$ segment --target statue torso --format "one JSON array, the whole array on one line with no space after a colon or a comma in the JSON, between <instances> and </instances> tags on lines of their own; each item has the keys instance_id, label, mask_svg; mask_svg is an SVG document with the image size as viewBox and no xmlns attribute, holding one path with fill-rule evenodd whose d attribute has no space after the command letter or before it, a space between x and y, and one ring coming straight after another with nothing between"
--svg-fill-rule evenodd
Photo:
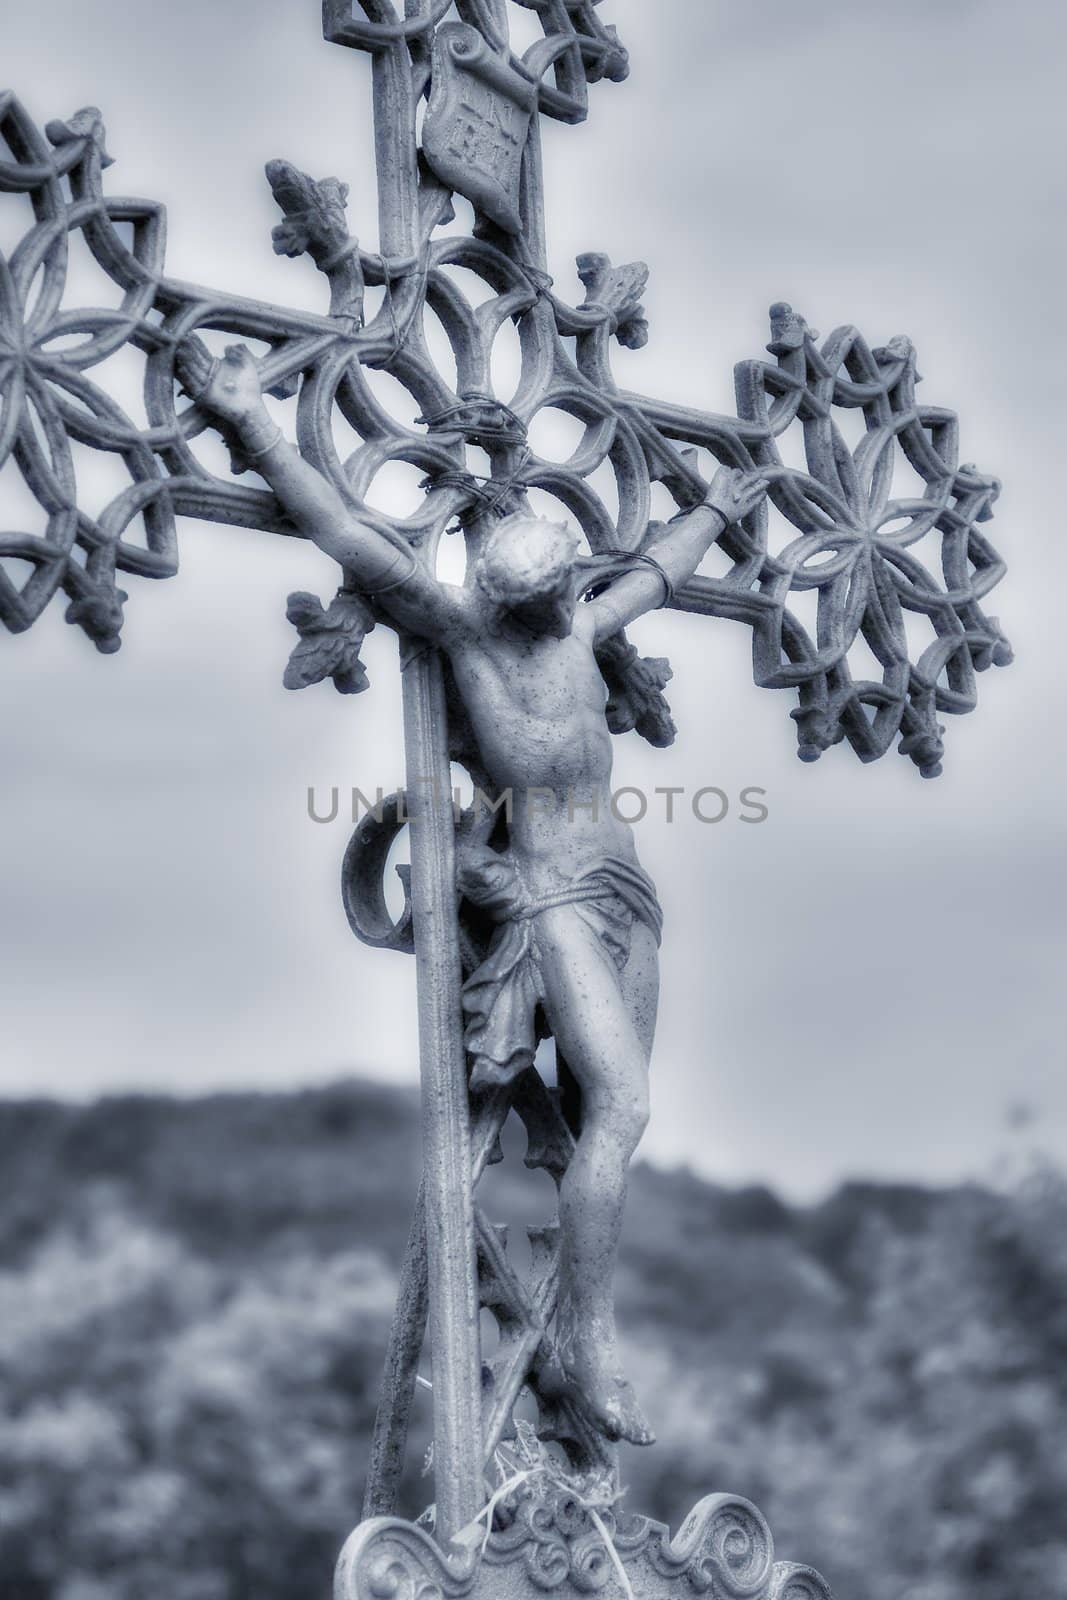
<instances>
[{"instance_id":1,"label":"statue torso","mask_svg":"<svg viewBox=\"0 0 1067 1600\"><path fill-rule=\"evenodd\" d=\"M497 791L511 790L512 804L511 847L535 883L555 883L594 861L599 853L634 854L629 828L611 813L612 744L605 717L606 688L593 651L592 621L579 610L570 636L514 638L471 627L447 647L455 681L466 708L485 769Z\"/></svg>"}]
</instances>

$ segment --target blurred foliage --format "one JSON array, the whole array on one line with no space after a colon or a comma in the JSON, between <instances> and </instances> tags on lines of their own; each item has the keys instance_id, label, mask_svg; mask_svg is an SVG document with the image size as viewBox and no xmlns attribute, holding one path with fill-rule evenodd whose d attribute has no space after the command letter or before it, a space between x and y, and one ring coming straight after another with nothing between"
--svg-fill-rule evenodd
<instances>
[{"instance_id":1,"label":"blurred foliage","mask_svg":"<svg viewBox=\"0 0 1067 1600\"><path fill-rule=\"evenodd\" d=\"M395 1281L416 1183L417 1108L411 1095L355 1082L291 1096L228 1096L192 1101L116 1097L84 1108L36 1102L0 1106L0 1596L9 1600L301 1600L329 1595L332 1560L359 1512L368 1440ZM748 1494L766 1512L783 1555L821 1567L843 1600L1065 1600L1067 1577L1067 1179L1035 1162L1008 1193L850 1184L814 1209L789 1208L764 1188L725 1192L686 1173L636 1169L618 1294L630 1368L661 1437L655 1451L626 1453L630 1504L676 1525L694 1500L716 1488ZM429 1496L418 1469L426 1417L420 1419L406 1492L409 1515Z\"/></svg>"}]
</instances>

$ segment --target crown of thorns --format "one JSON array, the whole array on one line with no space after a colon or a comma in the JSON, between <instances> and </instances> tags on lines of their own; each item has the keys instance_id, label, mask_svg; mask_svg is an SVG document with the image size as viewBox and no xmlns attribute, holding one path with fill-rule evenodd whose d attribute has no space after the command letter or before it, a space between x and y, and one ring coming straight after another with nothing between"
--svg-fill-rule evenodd
<instances>
[{"instance_id":1,"label":"crown of thorns","mask_svg":"<svg viewBox=\"0 0 1067 1600\"><path fill-rule=\"evenodd\" d=\"M515 605L552 591L569 580L575 566L579 542L573 530L565 524L519 511L503 518L487 537L475 564L475 581L491 598L500 603Z\"/></svg>"}]
</instances>

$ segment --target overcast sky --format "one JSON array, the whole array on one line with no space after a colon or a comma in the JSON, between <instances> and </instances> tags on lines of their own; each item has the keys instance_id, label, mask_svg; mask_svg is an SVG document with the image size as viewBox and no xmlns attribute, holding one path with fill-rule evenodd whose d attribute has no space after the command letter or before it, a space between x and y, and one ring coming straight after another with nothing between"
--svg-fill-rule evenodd
<instances>
[{"instance_id":1,"label":"overcast sky","mask_svg":"<svg viewBox=\"0 0 1067 1600\"><path fill-rule=\"evenodd\" d=\"M632 735L616 743L619 783L767 789L764 825L643 822L637 842L665 903L664 982L648 1154L726 1181L761 1179L808 1198L847 1174L944 1180L994 1171L1012 1105L1035 1107L1040 1142L1067 1157L1067 1081L1063 1070L1062 405L1065 202L1062 9L1052 1L902 0L880 6L847 0L603 0L632 56L629 82L593 86L588 124L546 129L550 265L561 294L578 295L572 258L587 249L650 262L648 347L615 363L626 386L712 410L732 410L732 363L763 351L768 303L787 298L824 332L854 321L875 345L902 331L917 343L924 399L962 412L961 455L1005 480L993 536L1012 568L990 605L1017 647L1016 666L981 678L978 713L948 722L945 776L930 784L894 753L866 768L841 746L812 768L796 761L791 696L753 688L746 627L661 612L633 631L644 650L672 657L677 745L655 753ZM0 1093L301 1085L356 1071L411 1082L417 1077L413 962L351 940L336 891L347 828L307 820L306 788L395 786L403 778L395 644L380 628L367 648L373 690L357 699L280 687L292 635L283 613L289 589L332 590L331 564L312 549L264 535L185 522L180 577L160 585L132 579L122 653L101 658L54 605L29 636L0 639L0 946L3 982ZM373 245L375 210L366 57L322 43L316 0L188 0L180 9L125 0L0 0L0 73L40 123L95 102L109 126L110 190L167 202L173 275L310 309L325 309L318 275L271 253L272 204L261 166L275 155L351 183L350 226ZM22 504L8 474L0 475L0 526L16 525Z\"/></svg>"}]
</instances>

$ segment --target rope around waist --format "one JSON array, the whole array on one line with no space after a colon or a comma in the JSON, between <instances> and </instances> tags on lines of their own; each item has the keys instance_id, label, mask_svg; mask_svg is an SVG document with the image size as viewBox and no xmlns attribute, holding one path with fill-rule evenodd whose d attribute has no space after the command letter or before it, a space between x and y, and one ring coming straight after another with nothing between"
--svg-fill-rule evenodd
<instances>
[{"instance_id":1,"label":"rope around waist","mask_svg":"<svg viewBox=\"0 0 1067 1600\"><path fill-rule=\"evenodd\" d=\"M530 900L510 914L509 920L529 920L547 910L563 905L602 899L612 896L614 892L608 884L559 891Z\"/></svg>"}]
</instances>

